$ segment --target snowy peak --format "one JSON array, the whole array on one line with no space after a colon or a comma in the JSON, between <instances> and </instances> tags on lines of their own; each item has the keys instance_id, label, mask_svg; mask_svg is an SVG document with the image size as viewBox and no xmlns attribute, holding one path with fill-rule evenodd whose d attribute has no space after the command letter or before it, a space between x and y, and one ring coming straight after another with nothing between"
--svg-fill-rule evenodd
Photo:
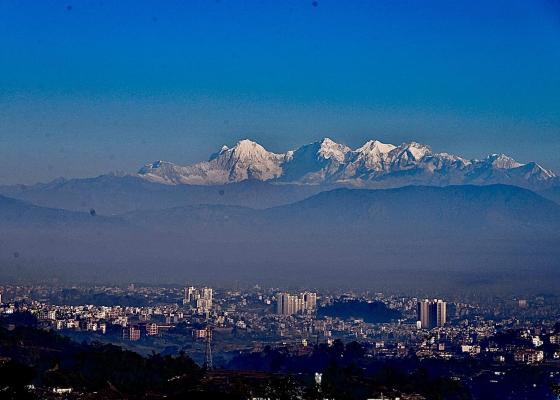
<instances>
[{"instance_id":1,"label":"snowy peak","mask_svg":"<svg viewBox=\"0 0 560 400\"><path fill-rule=\"evenodd\" d=\"M525 164L519 163L510 157L503 154L492 154L487 157L486 161L496 168L503 169L508 169L520 167Z\"/></svg>"},{"instance_id":2,"label":"snowy peak","mask_svg":"<svg viewBox=\"0 0 560 400\"><path fill-rule=\"evenodd\" d=\"M158 175L159 174L164 174L170 179L170 183L181 183L179 182L174 182L171 177L173 170L176 166L172 163L160 160L158 160L151 163L146 164L140 169L138 173L145 176L150 177L154 174Z\"/></svg>"},{"instance_id":3,"label":"snowy peak","mask_svg":"<svg viewBox=\"0 0 560 400\"><path fill-rule=\"evenodd\" d=\"M350 148L342 144L337 143L333 141L329 138L325 138L319 142L319 149L317 153L320 158L326 159L330 159L334 160L339 163L345 162L346 154L352 151Z\"/></svg>"},{"instance_id":4,"label":"snowy peak","mask_svg":"<svg viewBox=\"0 0 560 400\"><path fill-rule=\"evenodd\" d=\"M227 145L223 145L220 151L219 151L215 153L211 154L208 161L212 161L213 160L224 153L225 152L229 150L229 148Z\"/></svg>"},{"instance_id":5,"label":"snowy peak","mask_svg":"<svg viewBox=\"0 0 560 400\"><path fill-rule=\"evenodd\" d=\"M357 174L361 175L370 171L380 172L388 169L390 165L393 152L397 148L395 145L383 143L377 140L371 140L352 152L352 158L348 165L345 169L344 174L344 179L352 179L352 176Z\"/></svg>"},{"instance_id":6,"label":"snowy peak","mask_svg":"<svg viewBox=\"0 0 560 400\"><path fill-rule=\"evenodd\" d=\"M544 181L557 178L553 171L544 168L535 162L531 162L526 164L520 164L522 165L516 169L520 170L525 178L535 180Z\"/></svg>"},{"instance_id":7,"label":"snowy peak","mask_svg":"<svg viewBox=\"0 0 560 400\"><path fill-rule=\"evenodd\" d=\"M139 171L139 173L147 173L153 169L155 169L160 168L164 161L160 160L156 161L155 161L152 163L145 164Z\"/></svg>"},{"instance_id":8,"label":"snowy peak","mask_svg":"<svg viewBox=\"0 0 560 400\"><path fill-rule=\"evenodd\" d=\"M150 181L168 184L184 184L211 185L238 182L246 180L275 181L304 184L339 184L372 187L391 187L415 184L442 186L452 184L482 184L501 183L539 189L560 183L557 176L534 162L523 164L503 154L492 154L482 160L468 160L449 153L434 153L429 146L415 142L403 143L397 146L372 139L354 150L329 138L320 140L283 153L272 153L257 143L248 139L239 140L232 148L225 145L217 152L212 154L208 160L187 166L182 166L160 160L146 165L139 170L139 176Z\"/></svg>"},{"instance_id":9,"label":"snowy peak","mask_svg":"<svg viewBox=\"0 0 560 400\"><path fill-rule=\"evenodd\" d=\"M276 154L268 151L261 145L248 139L245 139L238 142L233 148L225 150L213 161L218 168L228 172L228 181L218 183L236 182L249 179L255 179L264 181L277 178L281 175L282 171L280 164L284 159L283 155Z\"/></svg>"},{"instance_id":10,"label":"snowy peak","mask_svg":"<svg viewBox=\"0 0 560 400\"><path fill-rule=\"evenodd\" d=\"M181 166L168 162L160 161L144 166L137 174L151 181L168 184L188 184L205 185L222 184L252 179L264 181L277 178L282 174L281 165L284 159L284 155L275 154L268 151L261 145L248 139L240 140L232 149L224 145L220 151L211 155L209 160L188 166Z\"/></svg>"},{"instance_id":11,"label":"snowy peak","mask_svg":"<svg viewBox=\"0 0 560 400\"><path fill-rule=\"evenodd\" d=\"M426 155L430 155L432 152L430 147L426 145L420 144L416 142L412 142L408 143L404 143L396 148L398 155L397 157L413 161L419 161L423 159Z\"/></svg>"},{"instance_id":12,"label":"snowy peak","mask_svg":"<svg viewBox=\"0 0 560 400\"><path fill-rule=\"evenodd\" d=\"M263 158L267 157L273 153L268 152L264 147L257 143L248 139L243 139L238 142L233 148L229 149L225 146L221 149L225 149L224 153L229 151L236 159L243 160L247 160Z\"/></svg>"},{"instance_id":13,"label":"snowy peak","mask_svg":"<svg viewBox=\"0 0 560 400\"><path fill-rule=\"evenodd\" d=\"M381 142L377 140L370 140L360 147L354 151L357 153L367 155L375 155L388 154L397 147L391 144L386 144Z\"/></svg>"},{"instance_id":14,"label":"snowy peak","mask_svg":"<svg viewBox=\"0 0 560 400\"><path fill-rule=\"evenodd\" d=\"M267 151L264 147L257 143L246 139L245 139L238 142L234 147L230 148L223 146L222 149L216 158L220 164L224 164L231 166L237 163L253 164L257 165L261 162L267 162L276 159L281 159L282 156Z\"/></svg>"},{"instance_id":15,"label":"snowy peak","mask_svg":"<svg viewBox=\"0 0 560 400\"><path fill-rule=\"evenodd\" d=\"M285 162L282 164L283 172L280 180L284 182L294 182L310 184L318 184L326 182L332 176L334 176L345 162L347 155L352 152L349 147L335 142L329 138L325 138L319 141L304 145L297 149L286 153L284 158Z\"/></svg>"}]
</instances>

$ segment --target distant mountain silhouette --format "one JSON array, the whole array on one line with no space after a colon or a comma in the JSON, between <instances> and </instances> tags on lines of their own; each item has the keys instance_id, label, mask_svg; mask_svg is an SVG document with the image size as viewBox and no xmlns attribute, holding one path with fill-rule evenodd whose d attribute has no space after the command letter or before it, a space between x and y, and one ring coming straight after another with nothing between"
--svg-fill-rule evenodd
<instances>
[{"instance_id":1,"label":"distant mountain silhouette","mask_svg":"<svg viewBox=\"0 0 560 400\"><path fill-rule=\"evenodd\" d=\"M98 214L113 215L138 210L162 209L181 206L205 204L218 204L265 208L291 203L330 188L326 187L295 185L275 185L270 183L252 180L235 184L212 186L182 185L173 186L153 183L135 176L103 175L95 178L65 180L60 178L48 184L0 186L0 193L10 197L21 199L41 206L65 209L84 212L94 208Z\"/></svg>"},{"instance_id":2,"label":"distant mountain silhouette","mask_svg":"<svg viewBox=\"0 0 560 400\"><path fill-rule=\"evenodd\" d=\"M38 227L49 228L65 226L68 227L79 227L91 225L107 224L112 226L123 222L118 218L114 218L100 217L96 216L94 208L87 213L83 212L77 212L54 208L43 207L37 206L27 202L11 198L0 195L0 227L24 228L32 226Z\"/></svg>"},{"instance_id":3,"label":"distant mountain silhouette","mask_svg":"<svg viewBox=\"0 0 560 400\"><path fill-rule=\"evenodd\" d=\"M411 187L383 190L339 189L321 193L292 204L260 210L236 206L212 205L196 205L150 210L141 210L110 217L38 207L14 199L0 198L0 260L5 267L2 272L5 277L34 279L47 277L67 280L179 282L195 280L228 283L235 281L332 285L339 283L342 276L348 285L409 285L420 287L433 284L449 288L449 282L491 282L509 280L511 285L530 285L551 284L557 279L557 263L560 258L560 206L528 190L505 185L467 186Z\"/></svg>"},{"instance_id":4,"label":"distant mountain silhouette","mask_svg":"<svg viewBox=\"0 0 560 400\"><path fill-rule=\"evenodd\" d=\"M556 202L556 203L560 204L560 186L556 186L540 192L538 193L544 197Z\"/></svg>"}]
</instances>

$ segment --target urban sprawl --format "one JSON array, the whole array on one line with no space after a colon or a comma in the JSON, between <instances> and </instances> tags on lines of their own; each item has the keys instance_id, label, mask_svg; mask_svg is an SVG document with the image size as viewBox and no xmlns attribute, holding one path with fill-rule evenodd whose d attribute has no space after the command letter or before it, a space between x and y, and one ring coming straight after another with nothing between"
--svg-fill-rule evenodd
<instances>
[{"instance_id":1,"label":"urban sprawl","mask_svg":"<svg viewBox=\"0 0 560 400\"><path fill-rule=\"evenodd\" d=\"M367 344L372 358L400 358L413 354L421 358L491 358L498 367L516 363L530 364L553 363L560 364L560 333L557 321L558 306L544 297L493 299L478 303L407 297L377 293L319 293L307 291L289 293L275 289L226 290L207 287L129 287L87 287L59 288L47 286L2 286L1 311L4 315L25 311L36 315L42 328L55 330L74 338L116 343L140 352L159 351L185 351L201 364L219 365L240 352L258 351L266 346L283 347L302 354L318 343L332 344L337 338L344 342L355 341ZM385 310L399 316L380 322L370 320L376 316L337 315L335 304L381 304ZM493 340L501 332L516 332L509 342Z\"/></svg>"}]
</instances>

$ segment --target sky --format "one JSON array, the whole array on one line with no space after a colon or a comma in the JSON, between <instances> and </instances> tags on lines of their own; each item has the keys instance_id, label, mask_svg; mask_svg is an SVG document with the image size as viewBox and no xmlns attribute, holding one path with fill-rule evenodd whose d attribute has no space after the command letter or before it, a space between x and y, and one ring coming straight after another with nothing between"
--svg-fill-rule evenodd
<instances>
[{"instance_id":1,"label":"sky","mask_svg":"<svg viewBox=\"0 0 560 400\"><path fill-rule=\"evenodd\" d=\"M470 158L481 158L491 153L507 153L522 162L535 161L560 173L560 0L423 1L383 0L294 0L116 1L2 0L0 4L0 158L2 164L0 184L31 183L62 177L94 176L112 171L134 172L146 163L160 159L186 164L205 159L224 144L230 145L248 137L279 153L326 136L355 148L370 138L397 144L412 140L429 144L436 151L444 151Z\"/></svg>"}]
</instances>

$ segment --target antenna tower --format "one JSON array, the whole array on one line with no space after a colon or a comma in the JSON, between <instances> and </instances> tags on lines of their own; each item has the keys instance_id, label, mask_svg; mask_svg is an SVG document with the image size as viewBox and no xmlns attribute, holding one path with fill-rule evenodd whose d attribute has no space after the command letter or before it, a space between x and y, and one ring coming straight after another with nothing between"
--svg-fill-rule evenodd
<instances>
[{"instance_id":1,"label":"antenna tower","mask_svg":"<svg viewBox=\"0 0 560 400\"><path fill-rule=\"evenodd\" d=\"M211 326L208 325L206 328L205 355L204 368L210 371L213 367L212 352L211 341L212 343L212 330Z\"/></svg>"}]
</instances>

